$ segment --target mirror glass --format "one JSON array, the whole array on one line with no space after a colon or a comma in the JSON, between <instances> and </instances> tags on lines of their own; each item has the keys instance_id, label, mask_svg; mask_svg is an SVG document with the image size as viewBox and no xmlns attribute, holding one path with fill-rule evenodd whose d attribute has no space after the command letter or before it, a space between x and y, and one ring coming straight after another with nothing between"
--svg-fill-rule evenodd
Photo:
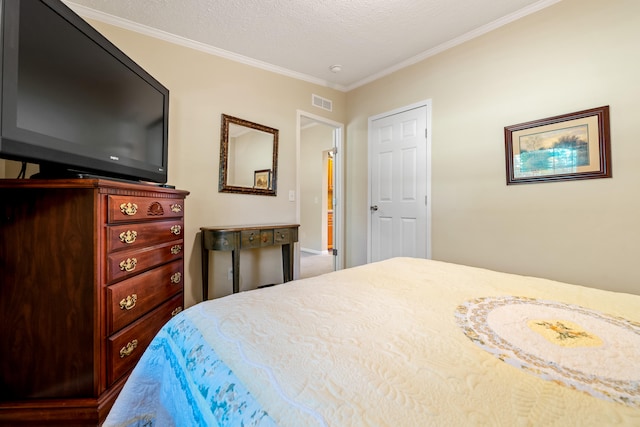
<instances>
[{"instance_id":1,"label":"mirror glass","mask_svg":"<svg viewBox=\"0 0 640 427\"><path fill-rule=\"evenodd\" d=\"M266 126L223 114L221 126L221 136L219 192L227 192L276 196L277 164L278 130Z\"/></svg>"}]
</instances>

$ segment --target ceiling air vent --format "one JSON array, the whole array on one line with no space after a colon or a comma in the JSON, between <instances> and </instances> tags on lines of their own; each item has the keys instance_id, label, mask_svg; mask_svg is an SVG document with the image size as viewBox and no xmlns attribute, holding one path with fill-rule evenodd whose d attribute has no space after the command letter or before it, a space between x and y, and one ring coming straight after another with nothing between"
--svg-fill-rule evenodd
<instances>
[{"instance_id":1,"label":"ceiling air vent","mask_svg":"<svg viewBox=\"0 0 640 427\"><path fill-rule=\"evenodd\" d=\"M321 108L328 111L332 111L332 101L321 97L317 95L313 94L312 95L312 105L316 107Z\"/></svg>"}]
</instances>

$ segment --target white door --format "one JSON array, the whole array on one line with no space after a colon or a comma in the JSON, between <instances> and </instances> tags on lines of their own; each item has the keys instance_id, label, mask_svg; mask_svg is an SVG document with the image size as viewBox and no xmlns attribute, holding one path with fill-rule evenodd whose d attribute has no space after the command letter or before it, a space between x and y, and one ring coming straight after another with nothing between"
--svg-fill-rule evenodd
<instances>
[{"instance_id":1,"label":"white door","mask_svg":"<svg viewBox=\"0 0 640 427\"><path fill-rule=\"evenodd\" d=\"M428 199L427 124L427 105L421 105L370 119L369 136L370 182L369 210L370 218L369 263L399 256L427 258L429 254Z\"/></svg>"}]
</instances>

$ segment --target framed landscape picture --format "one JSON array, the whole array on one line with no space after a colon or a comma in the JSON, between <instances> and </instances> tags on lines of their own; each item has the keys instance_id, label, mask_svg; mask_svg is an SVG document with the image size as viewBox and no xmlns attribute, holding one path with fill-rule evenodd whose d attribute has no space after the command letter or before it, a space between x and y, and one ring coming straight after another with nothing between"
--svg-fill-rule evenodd
<instances>
[{"instance_id":1,"label":"framed landscape picture","mask_svg":"<svg viewBox=\"0 0 640 427\"><path fill-rule=\"evenodd\" d=\"M611 178L609 106L596 108L505 127L505 144L507 185L525 183L602 178Z\"/></svg>"}]
</instances>

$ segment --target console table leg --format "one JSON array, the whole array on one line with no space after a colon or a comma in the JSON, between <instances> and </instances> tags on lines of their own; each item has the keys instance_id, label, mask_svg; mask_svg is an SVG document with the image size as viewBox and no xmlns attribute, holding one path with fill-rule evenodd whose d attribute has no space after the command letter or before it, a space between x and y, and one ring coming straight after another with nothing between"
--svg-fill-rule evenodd
<instances>
[{"instance_id":1,"label":"console table leg","mask_svg":"<svg viewBox=\"0 0 640 427\"><path fill-rule=\"evenodd\" d=\"M239 293L239 285L240 263L240 257L239 250L232 250L231 253L232 257L233 289L233 293Z\"/></svg>"},{"instance_id":2,"label":"console table leg","mask_svg":"<svg viewBox=\"0 0 640 427\"><path fill-rule=\"evenodd\" d=\"M208 289L209 267L209 252L206 248L205 241L205 233L201 231L201 259L202 281L202 291L203 301L208 300Z\"/></svg>"},{"instance_id":3,"label":"console table leg","mask_svg":"<svg viewBox=\"0 0 640 427\"><path fill-rule=\"evenodd\" d=\"M283 272L283 282L287 282L293 280L293 263L291 259L291 244L283 244L281 247L282 254Z\"/></svg>"}]
</instances>

